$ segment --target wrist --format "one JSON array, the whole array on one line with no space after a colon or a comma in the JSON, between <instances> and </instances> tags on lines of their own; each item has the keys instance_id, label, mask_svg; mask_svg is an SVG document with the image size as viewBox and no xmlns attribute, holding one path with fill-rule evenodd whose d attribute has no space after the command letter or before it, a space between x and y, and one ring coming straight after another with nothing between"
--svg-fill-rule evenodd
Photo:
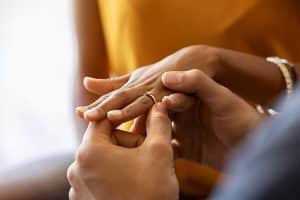
<instances>
[{"instance_id":1,"label":"wrist","mask_svg":"<svg viewBox=\"0 0 300 200\"><path fill-rule=\"evenodd\" d=\"M209 51L210 56L208 56L208 66L210 66L210 74L207 74L211 77L216 81L220 81L225 78L226 73L224 73L226 68L225 67L225 58L224 49L212 47Z\"/></svg>"},{"instance_id":2,"label":"wrist","mask_svg":"<svg viewBox=\"0 0 300 200\"><path fill-rule=\"evenodd\" d=\"M195 67L200 70L204 72L205 74L214 79L217 79L220 75L221 77L222 69L223 51L225 51L223 49L204 45L193 45L195 46L190 46L183 49L183 51L188 52L187 54L189 55L187 61L185 61L189 63L180 63L189 67L187 70L189 70L191 66Z\"/></svg>"},{"instance_id":3,"label":"wrist","mask_svg":"<svg viewBox=\"0 0 300 200\"><path fill-rule=\"evenodd\" d=\"M243 53L225 49L221 49L218 53L218 55L220 66L217 71L214 79L219 83L233 91L233 92L250 101L257 104L266 105L272 102L276 96L277 97L285 88L285 84L282 75L275 64L267 62L264 58L259 57Z\"/></svg>"}]
</instances>

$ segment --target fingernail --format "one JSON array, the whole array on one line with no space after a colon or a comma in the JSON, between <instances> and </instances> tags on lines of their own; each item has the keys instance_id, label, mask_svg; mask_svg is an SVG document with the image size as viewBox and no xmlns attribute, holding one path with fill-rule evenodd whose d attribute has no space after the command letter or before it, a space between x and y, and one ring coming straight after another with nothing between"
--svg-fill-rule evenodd
<instances>
[{"instance_id":1,"label":"fingernail","mask_svg":"<svg viewBox=\"0 0 300 200\"><path fill-rule=\"evenodd\" d=\"M122 111L120 110L111 110L113 111L109 111L107 114L108 119L109 118L114 117L118 117L122 115Z\"/></svg>"},{"instance_id":2,"label":"fingernail","mask_svg":"<svg viewBox=\"0 0 300 200\"><path fill-rule=\"evenodd\" d=\"M87 111L84 113L85 119L86 117L90 118L95 119L99 117L99 113L96 109L92 109Z\"/></svg>"},{"instance_id":3,"label":"fingernail","mask_svg":"<svg viewBox=\"0 0 300 200\"><path fill-rule=\"evenodd\" d=\"M84 77L83 82L83 84L86 88L88 85L88 81L90 81L94 79L91 77Z\"/></svg>"},{"instance_id":4,"label":"fingernail","mask_svg":"<svg viewBox=\"0 0 300 200\"><path fill-rule=\"evenodd\" d=\"M81 107L76 107L75 111L76 110L78 112L82 113L86 111L88 109L84 106L79 106Z\"/></svg>"},{"instance_id":5,"label":"fingernail","mask_svg":"<svg viewBox=\"0 0 300 200\"><path fill-rule=\"evenodd\" d=\"M161 102L163 103L167 101L168 101L169 97L168 99L168 96L165 96L163 97Z\"/></svg>"},{"instance_id":6,"label":"fingernail","mask_svg":"<svg viewBox=\"0 0 300 200\"><path fill-rule=\"evenodd\" d=\"M182 82L183 80L183 73L181 72L168 72L164 74L163 77L163 81L170 84L178 84Z\"/></svg>"},{"instance_id":7,"label":"fingernail","mask_svg":"<svg viewBox=\"0 0 300 200\"><path fill-rule=\"evenodd\" d=\"M83 85L86 86L88 81L89 77L84 77L83 81Z\"/></svg>"},{"instance_id":8,"label":"fingernail","mask_svg":"<svg viewBox=\"0 0 300 200\"><path fill-rule=\"evenodd\" d=\"M162 102L166 102L168 104L175 104L176 102L174 99L169 96L165 96L164 98L163 96Z\"/></svg>"},{"instance_id":9,"label":"fingernail","mask_svg":"<svg viewBox=\"0 0 300 200\"><path fill-rule=\"evenodd\" d=\"M84 80L91 80L95 79L95 78L87 76L86 77L85 75Z\"/></svg>"}]
</instances>

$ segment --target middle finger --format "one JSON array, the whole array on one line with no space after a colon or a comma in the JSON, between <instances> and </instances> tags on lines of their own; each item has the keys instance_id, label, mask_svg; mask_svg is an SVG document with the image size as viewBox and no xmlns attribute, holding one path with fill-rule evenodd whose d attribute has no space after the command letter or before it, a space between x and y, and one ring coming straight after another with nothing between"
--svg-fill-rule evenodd
<instances>
[{"instance_id":1,"label":"middle finger","mask_svg":"<svg viewBox=\"0 0 300 200\"><path fill-rule=\"evenodd\" d=\"M126 105L130 103L140 96L140 92L138 92L142 89L133 88L127 89L115 92L111 95L109 96L99 104L97 106L92 108L84 113L84 118L89 121L94 121L101 120L106 117L107 112L111 110L120 109Z\"/></svg>"}]
</instances>

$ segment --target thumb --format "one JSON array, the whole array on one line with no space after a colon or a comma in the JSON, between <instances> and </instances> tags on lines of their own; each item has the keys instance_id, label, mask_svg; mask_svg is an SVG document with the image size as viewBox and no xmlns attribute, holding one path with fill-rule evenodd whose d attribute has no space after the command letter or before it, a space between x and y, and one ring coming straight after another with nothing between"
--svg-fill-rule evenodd
<instances>
[{"instance_id":1,"label":"thumb","mask_svg":"<svg viewBox=\"0 0 300 200\"><path fill-rule=\"evenodd\" d=\"M172 129L171 122L168 116L167 110L163 104L159 103L155 105L154 105L151 110L148 116L147 121L147 131L146 142L157 143L171 144L172 134Z\"/></svg>"},{"instance_id":2,"label":"thumb","mask_svg":"<svg viewBox=\"0 0 300 200\"><path fill-rule=\"evenodd\" d=\"M111 143L112 145L112 139L111 135L112 131L112 127L111 123L107 120L103 120L103 121L89 123L89 125L83 137L83 138L82 142L84 143L88 142L89 143L95 143L99 142L104 143Z\"/></svg>"},{"instance_id":3,"label":"thumb","mask_svg":"<svg viewBox=\"0 0 300 200\"><path fill-rule=\"evenodd\" d=\"M85 77L83 83L84 86L86 90L97 95L102 95L117 89L119 88L127 82L129 78L129 74L123 76L105 79L98 79L89 77Z\"/></svg>"},{"instance_id":4,"label":"thumb","mask_svg":"<svg viewBox=\"0 0 300 200\"><path fill-rule=\"evenodd\" d=\"M162 79L163 84L168 88L175 91L185 93L191 94L195 94L204 104L208 106L209 109L216 112L220 112L225 109L229 109L229 106L238 104L242 103L239 97L226 88L216 82L208 76L203 72L199 70L195 70L183 71L177 71L167 72L163 74Z\"/></svg>"}]
</instances>

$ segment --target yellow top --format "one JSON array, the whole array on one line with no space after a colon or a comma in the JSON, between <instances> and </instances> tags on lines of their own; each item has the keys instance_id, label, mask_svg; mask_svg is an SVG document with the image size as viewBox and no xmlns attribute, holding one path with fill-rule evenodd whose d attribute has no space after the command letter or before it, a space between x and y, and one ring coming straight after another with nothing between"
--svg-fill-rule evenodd
<instances>
[{"instance_id":1,"label":"yellow top","mask_svg":"<svg viewBox=\"0 0 300 200\"><path fill-rule=\"evenodd\" d=\"M106 45L106 49L109 63L109 67L113 73L120 74L128 73L141 66L153 63L183 47L194 44L204 44L237 50L263 56L277 55L288 59L292 61L300 61L300 1L293 0L208 0L103 0L98 0Z\"/></svg>"},{"instance_id":2,"label":"yellow top","mask_svg":"<svg viewBox=\"0 0 300 200\"><path fill-rule=\"evenodd\" d=\"M181 48L194 44L204 44L237 50L261 56L280 56L288 59L292 61L300 61L300 0L98 0L104 34L107 56L108 54L109 67L113 73L118 74L129 73L138 67L153 63L172 53ZM210 183L210 179L215 181L216 179L209 176L206 172L188 168L184 164L185 171L190 173L189 178L200 176L202 181ZM187 181L183 183L189 185Z\"/></svg>"}]
</instances>

